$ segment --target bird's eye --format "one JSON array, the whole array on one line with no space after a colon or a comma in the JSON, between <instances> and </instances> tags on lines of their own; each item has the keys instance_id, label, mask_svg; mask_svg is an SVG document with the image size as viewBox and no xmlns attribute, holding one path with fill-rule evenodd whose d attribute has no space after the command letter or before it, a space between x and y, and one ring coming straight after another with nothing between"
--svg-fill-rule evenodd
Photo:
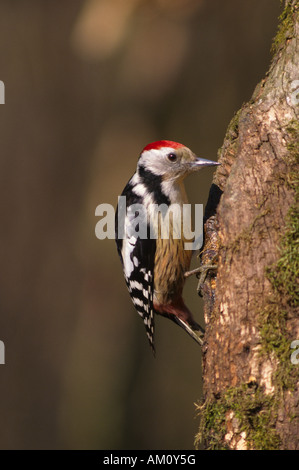
<instances>
[{"instance_id":1,"label":"bird's eye","mask_svg":"<svg viewBox=\"0 0 299 470\"><path fill-rule=\"evenodd\" d=\"M177 159L177 155L175 153L172 153L168 154L168 160L171 162L175 162Z\"/></svg>"}]
</instances>

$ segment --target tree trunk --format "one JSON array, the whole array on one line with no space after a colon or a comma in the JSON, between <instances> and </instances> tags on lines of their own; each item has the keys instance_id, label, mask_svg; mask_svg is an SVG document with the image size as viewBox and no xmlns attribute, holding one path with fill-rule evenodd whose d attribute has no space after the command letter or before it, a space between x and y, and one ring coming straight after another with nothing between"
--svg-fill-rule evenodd
<instances>
[{"instance_id":1,"label":"tree trunk","mask_svg":"<svg viewBox=\"0 0 299 470\"><path fill-rule=\"evenodd\" d=\"M252 98L232 119L219 154L221 165L215 175L206 210L205 234L206 238L202 259L203 264L218 264L217 272L210 270L203 286L205 305L206 334L203 358L204 402L199 406L200 428L195 442L209 449L299 449L299 386L298 382L299 366L293 341L299 339L298 296L298 236L298 209L296 193L296 173L299 150L299 74L299 9L298 0L287 1L280 19L279 29L273 45L273 59L269 72L256 88Z\"/></svg>"}]
</instances>

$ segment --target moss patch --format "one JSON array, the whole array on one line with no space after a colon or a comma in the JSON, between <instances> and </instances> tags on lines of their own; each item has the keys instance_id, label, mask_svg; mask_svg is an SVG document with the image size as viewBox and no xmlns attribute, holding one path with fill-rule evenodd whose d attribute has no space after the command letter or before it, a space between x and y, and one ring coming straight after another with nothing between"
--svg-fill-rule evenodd
<instances>
[{"instance_id":1,"label":"moss patch","mask_svg":"<svg viewBox=\"0 0 299 470\"><path fill-rule=\"evenodd\" d=\"M195 440L195 445L198 449L199 443L205 443L208 450L221 450L229 448L230 430L232 426L234 429L234 436L238 436L246 442L248 449L265 450L269 450L278 449L280 445L280 440L275 430L276 410L273 396L265 395L262 388L258 387L256 383L250 383L226 390L222 396L197 407L200 417L200 424L199 431Z\"/></svg>"},{"instance_id":2,"label":"moss patch","mask_svg":"<svg viewBox=\"0 0 299 470\"><path fill-rule=\"evenodd\" d=\"M280 244L280 257L277 262L266 270L267 276L271 283L274 290L280 294L285 299L283 300L294 306L298 306L299 300L299 288L298 284L299 274L299 210L298 200L295 205L291 206L286 219L286 228Z\"/></svg>"},{"instance_id":3,"label":"moss patch","mask_svg":"<svg viewBox=\"0 0 299 470\"><path fill-rule=\"evenodd\" d=\"M294 21L293 16L298 6L299 5L293 5L289 2L285 7L283 11L279 17L279 22L278 31L273 41L271 50L274 55L282 48L284 44L287 39L291 39L294 35Z\"/></svg>"},{"instance_id":4,"label":"moss patch","mask_svg":"<svg viewBox=\"0 0 299 470\"><path fill-rule=\"evenodd\" d=\"M285 221L285 228L279 245L280 255L278 261L271 266L267 267L266 274L273 287L273 292L280 297L282 304L286 303L293 307L297 307L299 303L299 285L298 281L299 277L299 193L298 174L299 152L299 123L296 121L291 121L286 129L289 137L289 141L287 145L288 153L284 160L287 165L287 171L285 178L286 183L294 192L294 202L289 209Z\"/></svg>"},{"instance_id":5,"label":"moss patch","mask_svg":"<svg viewBox=\"0 0 299 470\"><path fill-rule=\"evenodd\" d=\"M286 327L286 322L288 314L286 309L282 308L279 299L273 297L272 302L268 302L267 306L262 310L259 317L259 321L261 340L261 347L260 354L268 358L271 354L276 360L277 366L272 380L275 387L275 400L278 404L280 400L281 394L284 390L293 390L298 378L298 366L293 364L290 359L291 352L290 347L291 341L288 337L288 333Z\"/></svg>"},{"instance_id":6,"label":"moss patch","mask_svg":"<svg viewBox=\"0 0 299 470\"><path fill-rule=\"evenodd\" d=\"M285 177L285 184L294 191L294 202L290 207L285 220L285 225L279 247L279 258L273 265L266 267L266 275L272 286L272 292L265 305L259 315L259 329L261 337L261 354L266 357L273 356L277 364L276 371L272 379L275 389L274 399L276 408L278 409L284 390L294 390L298 377L298 366L293 364L290 359L290 348L291 340L296 338L291 338L290 333L287 329L287 320L294 318L299 301L299 202L298 177L297 167L299 159L299 125L298 121L292 121L286 129L289 140L287 145L288 153L284 159L287 170Z\"/></svg>"},{"instance_id":7,"label":"moss patch","mask_svg":"<svg viewBox=\"0 0 299 470\"><path fill-rule=\"evenodd\" d=\"M287 145L288 154L285 159L288 169L285 180L287 185L294 191L294 202L290 208L286 217L285 224L285 229L280 242L280 256L277 262L273 265L267 268L267 276L271 283L274 291L280 295L289 305L297 307L299 303L299 285L298 281L299 277L299 187L298 174L299 152L299 123L296 121L291 121L286 129L289 136L289 141Z\"/></svg>"}]
</instances>

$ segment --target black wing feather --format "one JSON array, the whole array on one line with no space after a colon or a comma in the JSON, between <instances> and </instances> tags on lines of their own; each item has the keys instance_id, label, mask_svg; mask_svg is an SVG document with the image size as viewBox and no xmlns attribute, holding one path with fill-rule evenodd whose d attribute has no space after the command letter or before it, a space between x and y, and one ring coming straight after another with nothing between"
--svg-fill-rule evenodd
<instances>
[{"instance_id":1,"label":"black wing feather","mask_svg":"<svg viewBox=\"0 0 299 470\"><path fill-rule=\"evenodd\" d=\"M148 238L144 239L132 237L123 239L119 238L119 233L124 233L123 227L119 227L118 215L120 207L117 207L115 221L116 235L115 237L118 251L123 267L125 280L133 302L138 314L142 317L146 329L146 333L153 353L155 353L154 338L154 312L153 305L154 283L154 264L156 248L156 240L149 237L150 230L148 225L147 230ZM126 196L126 209L133 204L141 204L143 199L132 191L132 186L129 181L121 196ZM129 223L127 217L125 223ZM130 270L128 270L128 264L130 264Z\"/></svg>"}]
</instances>

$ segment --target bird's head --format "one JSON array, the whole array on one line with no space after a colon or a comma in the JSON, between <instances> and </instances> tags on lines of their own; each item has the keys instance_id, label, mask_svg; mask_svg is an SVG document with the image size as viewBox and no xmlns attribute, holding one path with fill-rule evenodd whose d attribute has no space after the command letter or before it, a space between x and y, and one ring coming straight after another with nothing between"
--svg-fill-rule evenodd
<instances>
[{"instance_id":1,"label":"bird's head","mask_svg":"<svg viewBox=\"0 0 299 470\"><path fill-rule=\"evenodd\" d=\"M176 142L165 140L158 141L148 144L143 150L138 161L137 171L145 171L157 176L165 180L177 180L185 178L187 175L204 167L218 165L219 163L201 158L197 157L190 149L182 144Z\"/></svg>"}]
</instances>

